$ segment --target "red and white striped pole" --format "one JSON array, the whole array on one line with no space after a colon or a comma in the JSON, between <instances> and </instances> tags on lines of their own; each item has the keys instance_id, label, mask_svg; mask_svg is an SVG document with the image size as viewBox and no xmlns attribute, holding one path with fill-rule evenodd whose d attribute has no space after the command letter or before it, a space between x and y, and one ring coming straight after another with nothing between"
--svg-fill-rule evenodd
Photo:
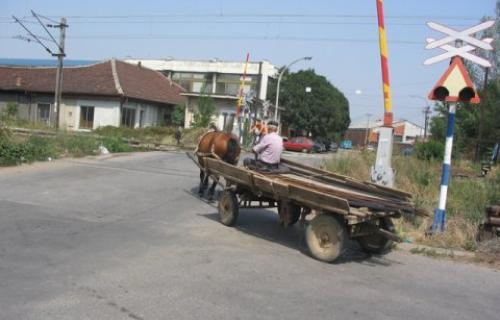
<instances>
[{"instance_id":1,"label":"red and white striped pole","mask_svg":"<svg viewBox=\"0 0 500 320\"><path fill-rule=\"evenodd\" d=\"M377 0L377 12L379 32L379 39L381 59L381 65L383 85L384 103L384 126L392 126L393 119L391 98L389 77L388 62L388 53L386 33L385 29L383 7L382 0Z\"/></svg>"},{"instance_id":2,"label":"red and white striped pole","mask_svg":"<svg viewBox=\"0 0 500 320\"><path fill-rule=\"evenodd\" d=\"M386 32L384 22L383 7L382 0L376 0L378 23L382 75L384 104L384 117L383 126L379 130L377 152L375 164L371 169L371 178L372 182L383 185L392 187L394 183L394 171L391 166L392 158L393 136L393 127L392 129L393 118L390 88L388 62L388 54Z\"/></svg>"},{"instance_id":3,"label":"red and white striped pole","mask_svg":"<svg viewBox=\"0 0 500 320\"><path fill-rule=\"evenodd\" d=\"M241 79L240 84L239 97L237 102L236 115L239 120L240 115L241 107L243 101L244 93L244 87L246 79L248 62L249 62L249 53L247 53L245 62L243 75Z\"/></svg>"},{"instance_id":4,"label":"red and white striped pole","mask_svg":"<svg viewBox=\"0 0 500 320\"><path fill-rule=\"evenodd\" d=\"M244 95L244 88L246 80L248 63L249 61L249 53L247 53L244 68L243 75L240 82L239 95L237 102L236 109L236 115L238 126L238 132L240 143L243 143L243 126L241 117L240 112L241 114L241 107L243 103Z\"/></svg>"}]
</instances>

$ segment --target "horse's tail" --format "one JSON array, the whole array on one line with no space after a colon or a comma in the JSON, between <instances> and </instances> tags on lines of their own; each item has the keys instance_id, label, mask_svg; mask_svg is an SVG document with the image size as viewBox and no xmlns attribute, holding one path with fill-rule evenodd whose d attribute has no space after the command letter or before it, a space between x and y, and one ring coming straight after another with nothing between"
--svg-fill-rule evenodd
<instances>
[{"instance_id":1,"label":"horse's tail","mask_svg":"<svg viewBox=\"0 0 500 320\"><path fill-rule=\"evenodd\" d=\"M233 137L232 137L228 139L227 144L227 151L224 157L223 161L227 162L228 163L234 164L238 161L239 151L239 143L237 139Z\"/></svg>"}]
</instances>

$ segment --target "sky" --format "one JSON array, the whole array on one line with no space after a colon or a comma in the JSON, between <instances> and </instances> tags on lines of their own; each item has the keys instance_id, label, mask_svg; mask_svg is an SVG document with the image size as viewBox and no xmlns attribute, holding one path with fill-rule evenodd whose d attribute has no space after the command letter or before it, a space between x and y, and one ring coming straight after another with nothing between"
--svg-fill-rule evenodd
<instances>
[{"instance_id":1,"label":"sky","mask_svg":"<svg viewBox=\"0 0 500 320\"><path fill-rule=\"evenodd\" d=\"M30 10L56 21L65 16L68 22L66 49L67 59L92 60L135 58L159 59L164 58L207 60L215 58L231 61L244 61L247 51L252 61L267 60L277 66L285 65L300 57L313 56L312 60L299 62L291 67L292 71L311 68L328 79L331 83L344 93L349 100L352 123L366 122L367 117L373 120L382 118L384 112L376 11L376 0L343 0L311 1L279 0L227 1L223 0L103 1L59 1L1 0L0 5L0 58L48 59L50 55L37 43L22 41L12 37L27 34L20 25L13 22L12 15L25 20L27 25L35 34L47 37L42 28L32 19ZM443 36L426 26L426 22L433 21L461 30L478 23L482 16L494 16L495 0L384 0L389 58L389 70L394 118L409 120L422 125L424 120L423 110L427 103L425 98L447 67L446 61L430 66L423 66L424 59L441 53L439 49L429 50L424 49L426 37L439 38ZM58 31L53 29L54 38L58 39ZM44 41L53 49L55 45L49 41Z\"/></svg>"}]
</instances>

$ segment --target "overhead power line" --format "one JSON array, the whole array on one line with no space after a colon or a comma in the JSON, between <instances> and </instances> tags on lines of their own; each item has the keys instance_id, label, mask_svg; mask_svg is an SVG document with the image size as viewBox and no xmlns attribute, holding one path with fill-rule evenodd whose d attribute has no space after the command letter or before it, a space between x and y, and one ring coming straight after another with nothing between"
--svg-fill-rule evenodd
<instances>
[{"instance_id":1,"label":"overhead power line","mask_svg":"<svg viewBox=\"0 0 500 320\"><path fill-rule=\"evenodd\" d=\"M115 40L153 40L164 39L187 40L253 40L276 41L292 41L315 42L330 42L353 43L375 43L379 41L375 39L337 38L321 37L279 36L246 35L212 35L190 34L107 34L97 34L93 35L73 35L67 38L71 39L92 40L98 39ZM394 44L422 45L422 42L418 41L398 40L387 41ZM0 37L0 39L8 39L12 37Z\"/></svg>"},{"instance_id":2,"label":"overhead power line","mask_svg":"<svg viewBox=\"0 0 500 320\"><path fill-rule=\"evenodd\" d=\"M343 14L342 14L166 14L162 15L76 15L66 17L69 19L145 19L174 18L195 18L206 17L222 19L229 18L294 18L327 18L346 19L350 18L369 19L375 19L376 15ZM415 15L395 15L393 16L387 16L386 19L402 19L406 20L411 19L430 20L455 20L459 21L466 20L478 20L482 17L464 16L447 16L443 15L439 16ZM0 20L9 20L11 17L0 17ZM47 16L42 16L43 18L51 20L51 17ZM56 16L52 16L52 18L60 18ZM25 19L30 17L21 17Z\"/></svg>"}]
</instances>

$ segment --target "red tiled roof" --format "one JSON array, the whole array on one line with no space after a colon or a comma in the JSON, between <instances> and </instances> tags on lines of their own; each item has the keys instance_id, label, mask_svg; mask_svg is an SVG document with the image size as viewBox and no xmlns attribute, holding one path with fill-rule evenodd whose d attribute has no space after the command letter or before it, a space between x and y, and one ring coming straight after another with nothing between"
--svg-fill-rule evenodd
<instances>
[{"instance_id":1,"label":"red tiled roof","mask_svg":"<svg viewBox=\"0 0 500 320\"><path fill-rule=\"evenodd\" d=\"M378 138L379 134L376 132L370 131L369 138L369 143L378 143Z\"/></svg>"},{"instance_id":2,"label":"red tiled roof","mask_svg":"<svg viewBox=\"0 0 500 320\"><path fill-rule=\"evenodd\" d=\"M165 104L176 104L184 102L185 98L180 95L184 90L157 71L115 60L108 60L94 65L79 67L66 67L63 71L63 95L71 94L109 96L118 96ZM0 67L0 90L54 93L56 68Z\"/></svg>"},{"instance_id":3,"label":"red tiled roof","mask_svg":"<svg viewBox=\"0 0 500 320\"><path fill-rule=\"evenodd\" d=\"M404 134L404 130L405 128L404 123L403 125L395 126L394 129L394 135L397 136L403 136Z\"/></svg>"}]
</instances>

